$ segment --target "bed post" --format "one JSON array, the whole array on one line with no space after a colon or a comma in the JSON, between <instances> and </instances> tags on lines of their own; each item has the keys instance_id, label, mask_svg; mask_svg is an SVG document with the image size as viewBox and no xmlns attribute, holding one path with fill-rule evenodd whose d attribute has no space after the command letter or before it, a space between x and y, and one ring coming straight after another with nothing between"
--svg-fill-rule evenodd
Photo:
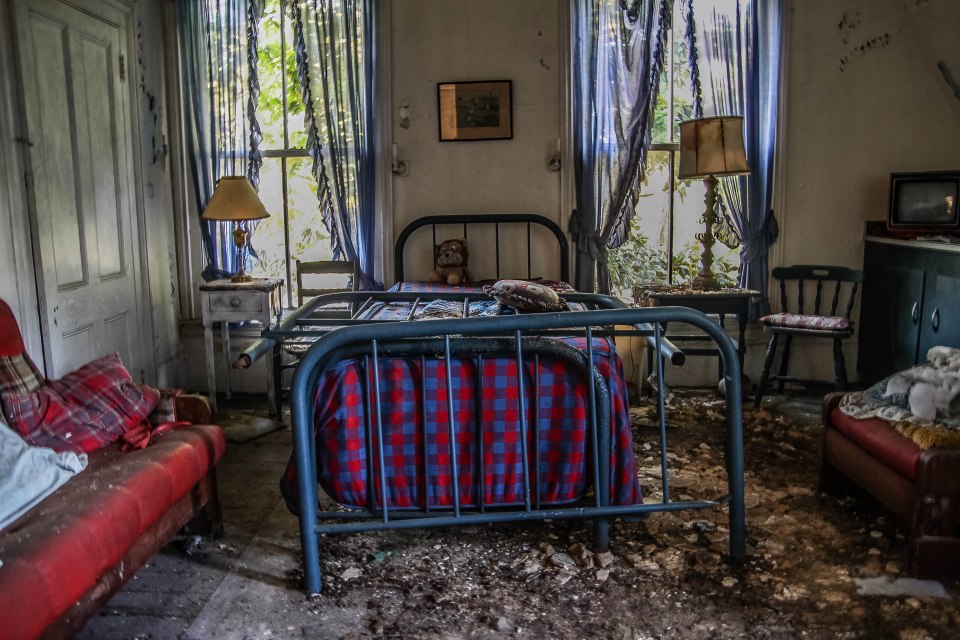
<instances>
[{"instance_id":1,"label":"bed post","mask_svg":"<svg viewBox=\"0 0 960 640\"><path fill-rule=\"evenodd\" d=\"M298 367L291 385L290 402L294 441L294 454L300 471L297 475L299 494L299 523L304 569L304 588L308 597L314 597L320 594L322 587L322 579L320 570L319 543L315 529L318 519L318 489L313 429L309 427L312 408L308 406L310 396L307 392L308 382L311 375L311 367Z\"/></svg>"}]
</instances>

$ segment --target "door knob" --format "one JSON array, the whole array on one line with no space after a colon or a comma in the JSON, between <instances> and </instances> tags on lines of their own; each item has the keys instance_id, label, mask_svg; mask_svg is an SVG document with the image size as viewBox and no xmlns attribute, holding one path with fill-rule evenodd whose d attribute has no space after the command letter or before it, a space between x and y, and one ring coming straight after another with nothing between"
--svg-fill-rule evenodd
<instances>
[{"instance_id":1,"label":"door knob","mask_svg":"<svg viewBox=\"0 0 960 640\"><path fill-rule=\"evenodd\" d=\"M919 320L919 303L918 301L913 304L911 312L911 317L913 324L917 324Z\"/></svg>"},{"instance_id":2,"label":"door knob","mask_svg":"<svg viewBox=\"0 0 960 640\"><path fill-rule=\"evenodd\" d=\"M940 316L938 308L934 308L931 318L931 324L932 328L935 332L939 330L940 322Z\"/></svg>"}]
</instances>

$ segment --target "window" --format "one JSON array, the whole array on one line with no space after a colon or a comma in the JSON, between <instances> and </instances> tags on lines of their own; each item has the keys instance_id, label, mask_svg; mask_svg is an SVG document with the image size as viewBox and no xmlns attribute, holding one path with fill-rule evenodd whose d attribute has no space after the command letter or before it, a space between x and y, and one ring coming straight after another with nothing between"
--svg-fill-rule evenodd
<instances>
[{"instance_id":1,"label":"window","mask_svg":"<svg viewBox=\"0 0 960 640\"><path fill-rule=\"evenodd\" d=\"M679 123L694 118L694 99L685 38L686 16L682 0L674 0L673 24L668 37L667 50L657 98L650 147L646 162L646 172L628 239L620 248L610 251L608 257L613 293L628 299L633 297L634 287L645 284L679 284L692 280L698 273L701 248L696 236L703 231L702 215L704 211L705 186L702 180L680 181L675 178L679 157ZM723 284L735 284L739 265L739 249L727 246L724 242L736 243L722 235L716 224L713 232L719 237L714 247L713 272Z\"/></svg>"},{"instance_id":2,"label":"window","mask_svg":"<svg viewBox=\"0 0 960 640\"><path fill-rule=\"evenodd\" d=\"M251 238L251 244L256 253L252 274L259 277L276 277L285 279L285 305L293 308L297 299L295 261L329 260L333 257L329 234L323 221L317 196L317 184L312 174L312 161L306 149L307 136L304 121L304 110L298 78L292 28L286 0L266 0L258 34L258 70L260 86L257 113L263 136L260 147L263 158L259 189L260 196L271 217L260 222Z\"/></svg>"}]
</instances>

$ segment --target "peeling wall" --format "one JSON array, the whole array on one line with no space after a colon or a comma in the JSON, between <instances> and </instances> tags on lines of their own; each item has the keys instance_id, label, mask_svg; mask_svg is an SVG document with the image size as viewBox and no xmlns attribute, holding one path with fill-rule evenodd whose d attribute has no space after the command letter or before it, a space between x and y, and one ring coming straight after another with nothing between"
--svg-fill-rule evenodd
<instances>
[{"instance_id":1,"label":"peeling wall","mask_svg":"<svg viewBox=\"0 0 960 640\"><path fill-rule=\"evenodd\" d=\"M955 30L960 26L960 3L955 0L794 0L789 22L784 116L786 125L781 158L783 165L778 187L782 204L777 213L781 229L780 238L773 248L772 266L801 263L835 264L860 268L863 260L863 221L886 219L890 172L960 169L960 102L947 85L937 61L960 67ZM790 365L800 374L832 379L829 343L822 348L794 350ZM846 347L848 373L855 379L855 339ZM935 35L939 29L953 31L946 40Z\"/></svg>"},{"instance_id":2,"label":"peeling wall","mask_svg":"<svg viewBox=\"0 0 960 640\"><path fill-rule=\"evenodd\" d=\"M181 338L179 329L180 309L177 268L177 256L168 143L169 138L164 77L164 44L162 36L160 6L155 0L138 0L135 7L137 125L134 132L140 140L141 189L145 223L147 277L149 281L149 313L152 319L153 342L158 384L162 386L178 386L182 377Z\"/></svg>"},{"instance_id":3,"label":"peeling wall","mask_svg":"<svg viewBox=\"0 0 960 640\"><path fill-rule=\"evenodd\" d=\"M862 230L864 220L886 219L890 172L960 169L960 102L947 91L942 72L925 51L939 46L912 16L920 11L935 12L937 23L960 26L960 3L953 0L850 0L840 3L833 0L807 0L793 3L790 24L785 110L786 124L782 179L784 209L778 213L782 234L776 249L781 264L819 262L861 267L863 251Z\"/></svg>"},{"instance_id":4,"label":"peeling wall","mask_svg":"<svg viewBox=\"0 0 960 640\"><path fill-rule=\"evenodd\" d=\"M32 262L32 250L23 177L23 161L20 144L17 140L20 136L17 114L18 110L14 71L13 48L9 12L0 12L0 297L9 304L20 326L27 349L39 366L43 366L42 343Z\"/></svg>"}]
</instances>

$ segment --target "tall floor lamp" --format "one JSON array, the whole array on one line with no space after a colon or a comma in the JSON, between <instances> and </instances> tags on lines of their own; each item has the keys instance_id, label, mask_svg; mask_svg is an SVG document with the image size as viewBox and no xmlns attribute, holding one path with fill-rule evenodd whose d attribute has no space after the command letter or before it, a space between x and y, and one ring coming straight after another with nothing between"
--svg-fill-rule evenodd
<instances>
[{"instance_id":1,"label":"tall floor lamp","mask_svg":"<svg viewBox=\"0 0 960 640\"><path fill-rule=\"evenodd\" d=\"M714 236L713 226L717 219L715 208L717 192L717 176L745 175L750 172L745 152L743 136L743 118L738 116L719 116L692 120L680 123L680 159L678 173L678 179L703 178L706 185L705 210L702 220L706 228L702 234L696 234L702 245L700 272L690 285L697 290L717 290L722 288L712 272Z\"/></svg>"},{"instance_id":2,"label":"tall floor lamp","mask_svg":"<svg viewBox=\"0 0 960 640\"><path fill-rule=\"evenodd\" d=\"M245 273L244 266L245 259L244 252L247 242L248 231L240 226L240 222L267 218L269 215L246 176L222 176L201 217L206 220L235 222L233 237L237 252L238 268L237 274L231 278L231 282L249 282L254 279Z\"/></svg>"}]
</instances>

